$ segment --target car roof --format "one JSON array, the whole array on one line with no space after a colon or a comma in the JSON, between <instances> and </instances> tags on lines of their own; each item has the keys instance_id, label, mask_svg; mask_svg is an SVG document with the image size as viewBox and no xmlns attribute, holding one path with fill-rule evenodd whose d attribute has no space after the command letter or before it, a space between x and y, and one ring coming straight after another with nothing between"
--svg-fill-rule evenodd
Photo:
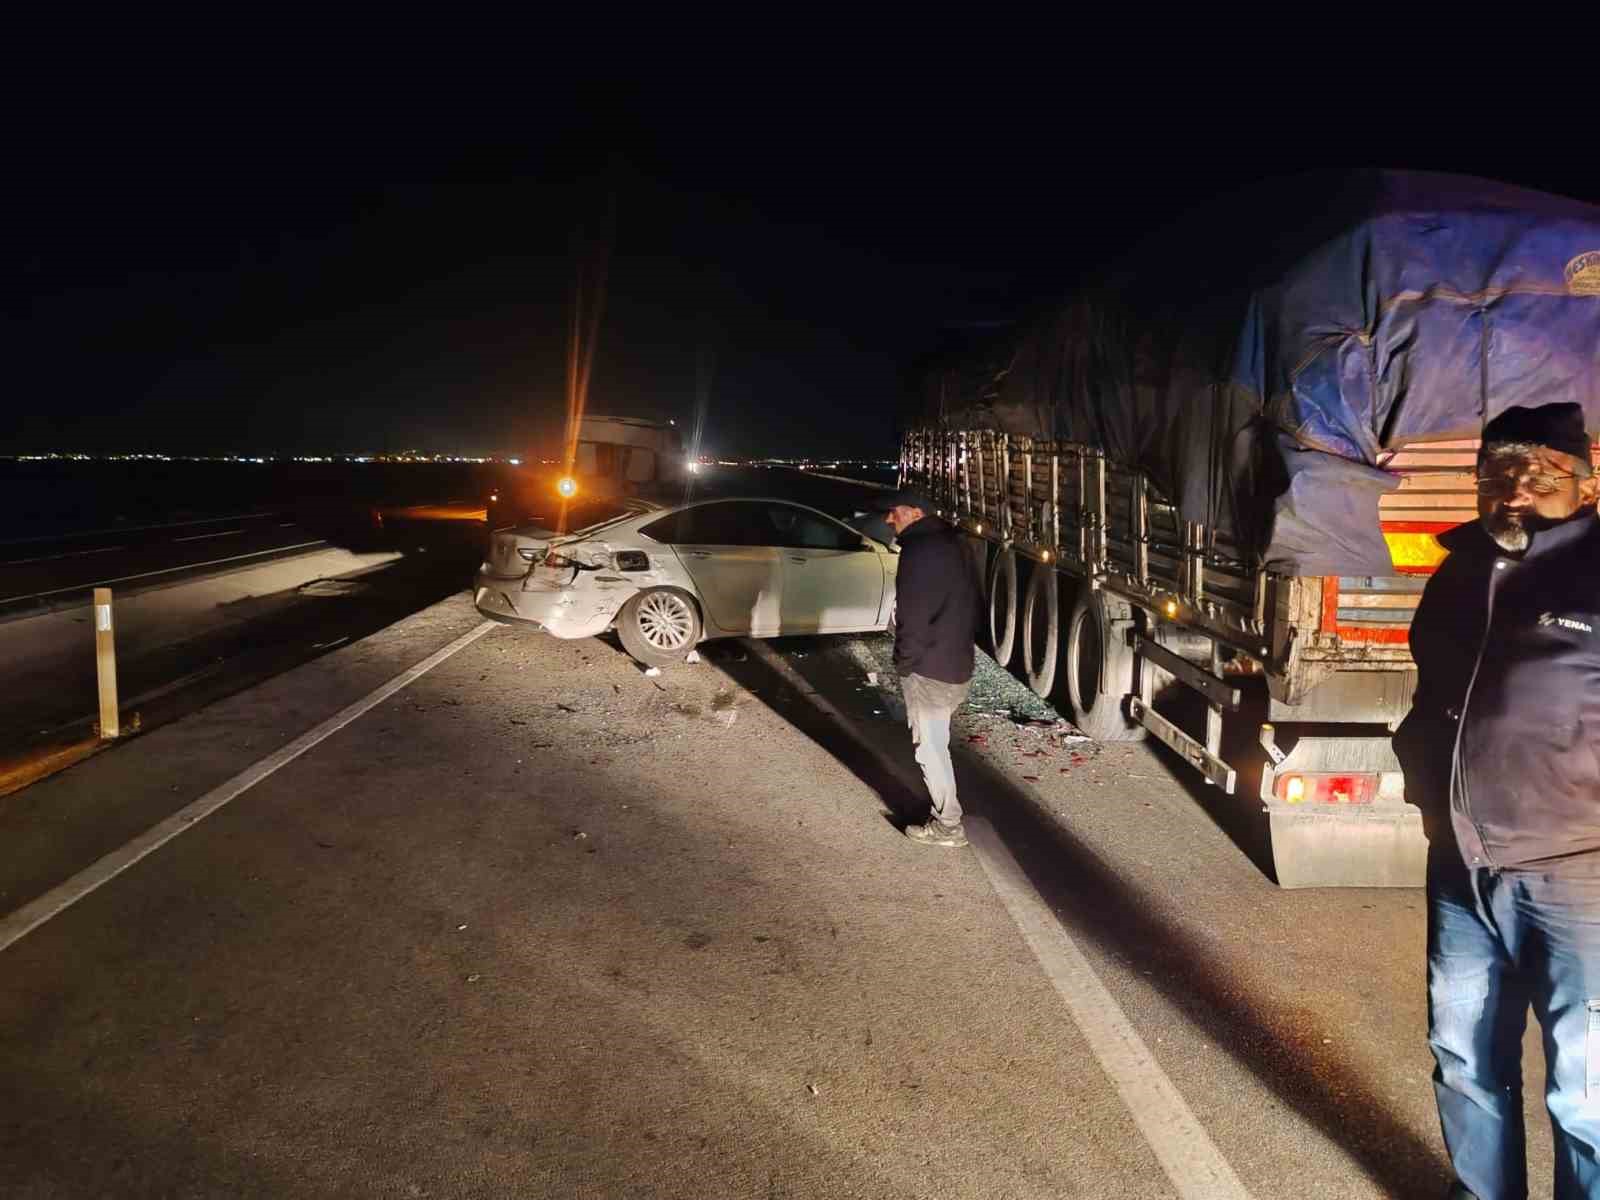
<instances>
[{"instance_id":1,"label":"car roof","mask_svg":"<svg viewBox=\"0 0 1600 1200\"><path fill-rule=\"evenodd\" d=\"M844 525L842 519L825 511L792 499L772 496L718 496L701 498L675 505L667 506L669 510L675 512L695 507L718 503L765 503L780 504L807 510Z\"/></svg>"}]
</instances>

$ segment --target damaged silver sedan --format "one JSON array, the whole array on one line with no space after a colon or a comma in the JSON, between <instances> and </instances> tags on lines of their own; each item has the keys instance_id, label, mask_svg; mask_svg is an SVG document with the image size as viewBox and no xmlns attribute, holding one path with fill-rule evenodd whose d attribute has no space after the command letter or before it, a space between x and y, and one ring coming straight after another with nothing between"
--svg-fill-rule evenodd
<instances>
[{"instance_id":1,"label":"damaged silver sedan","mask_svg":"<svg viewBox=\"0 0 1600 1200\"><path fill-rule=\"evenodd\" d=\"M502 620L525 621L561 638L592 638L614 627L628 653L650 666L680 660L702 640L739 636L763 637L885 630L893 608L897 556L892 549L819 510L778 499L719 499L666 508L638 500L597 501L568 512L569 534L534 525L493 532L487 557L475 580L475 604L485 615Z\"/></svg>"}]
</instances>

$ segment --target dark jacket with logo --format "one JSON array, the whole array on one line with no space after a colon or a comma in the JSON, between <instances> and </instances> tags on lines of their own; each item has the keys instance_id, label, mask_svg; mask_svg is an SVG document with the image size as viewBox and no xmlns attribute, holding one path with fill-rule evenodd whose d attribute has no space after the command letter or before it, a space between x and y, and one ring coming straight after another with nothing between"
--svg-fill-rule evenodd
<instances>
[{"instance_id":1,"label":"dark jacket with logo","mask_svg":"<svg viewBox=\"0 0 1600 1200\"><path fill-rule=\"evenodd\" d=\"M1534 533L1528 550L1519 556L1501 551L1477 523L1459 526L1439 539L1451 553L1428 583L1411 629L1411 646L1419 671L1416 701L1393 741L1406 777L1407 798L1421 806L1431 843L1456 846L1467 866L1550 869L1567 859L1574 868L1600 869L1600 747L1600 522L1589 508L1563 523Z\"/></svg>"},{"instance_id":2,"label":"dark jacket with logo","mask_svg":"<svg viewBox=\"0 0 1600 1200\"><path fill-rule=\"evenodd\" d=\"M901 677L912 673L947 683L967 683L974 672L974 640L978 610L978 598L970 560L957 532L936 517L926 516L901 532L898 538L901 549L897 573L895 621L895 666Z\"/></svg>"}]
</instances>

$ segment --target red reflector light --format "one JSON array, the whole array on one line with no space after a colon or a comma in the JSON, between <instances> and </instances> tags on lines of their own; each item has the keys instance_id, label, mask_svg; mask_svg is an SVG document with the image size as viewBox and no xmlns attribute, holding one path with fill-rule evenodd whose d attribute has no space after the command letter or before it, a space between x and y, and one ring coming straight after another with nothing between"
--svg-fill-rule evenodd
<instances>
[{"instance_id":1,"label":"red reflector light","mask_svg":"<svg viewBox=\"0 0 1600 1200\"><path fill-rule=\"evenodd\" d=\"M1368 773L1344 774L1305 773L1294 772L1278 776L1273 789L1278 799L1290 804L1359 805L1371 804L1378 792L1378 775Z\"/></svg>"}]
</instances>

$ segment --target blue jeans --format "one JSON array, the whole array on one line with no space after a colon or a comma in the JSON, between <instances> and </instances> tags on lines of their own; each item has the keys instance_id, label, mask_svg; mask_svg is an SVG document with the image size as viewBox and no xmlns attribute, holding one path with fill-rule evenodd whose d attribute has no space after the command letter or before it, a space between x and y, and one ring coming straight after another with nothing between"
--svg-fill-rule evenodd
<instances>
[{"instance_id":1,"label":"blue jeans","mask_svg":"<svg viewBox=\"0 0 1600 1200\"><path fill-rule=\"evenodd\" d=\"M1555 1135L1555 1200L1600 1199L1600 876L1465 868L1448 848L1430 856L1428 944L1429 1041L1436 1061L1434 1080L1444 1138L1460 1183L1480 1200L1525 1200L1527 1194L1521 1046L1530 1006L1542 1029L1548 1079L1546 1102Z\"/></svg>"}]
</instances>

